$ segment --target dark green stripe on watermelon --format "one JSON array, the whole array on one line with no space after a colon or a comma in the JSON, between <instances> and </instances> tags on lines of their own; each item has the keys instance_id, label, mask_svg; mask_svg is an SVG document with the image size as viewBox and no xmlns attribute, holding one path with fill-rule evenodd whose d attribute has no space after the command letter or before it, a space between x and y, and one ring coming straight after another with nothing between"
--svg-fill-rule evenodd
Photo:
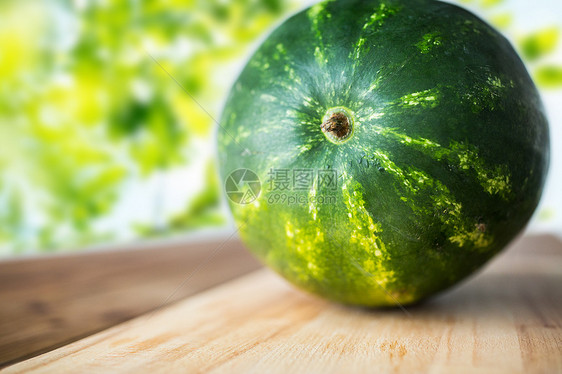
<instances>
[{"instance_id":1,"label":"dark green stripe on watermelon","mask_svg":"<svg viewBox=\"0 0 562 374\"><path fill-rule=\"evenodd\" d=\"M278 272L302 288L340 302L373 306L412 303L460 281L502 249L526 224L538 204L548 165L548 127L538 94L522 62L504 37L473 15L453 5L435 1L342 1L324 2L298 14L276 29L255 53L234 86L225 106L218 135L221 172L224 179L234 169L247 168L257 173L264 185L259 199L248 205L230 204L235 220L242 225L241 235L251 250ZM315 185L304 193L307 197L336 196L331 204L268 204L273 193L265 185L271 169L336 169L339 175L337 192ZM347 107L354 118L353 135L340 145L329 141L321 129L322 120L329 108Z\"/></svg>"}]
</instances>

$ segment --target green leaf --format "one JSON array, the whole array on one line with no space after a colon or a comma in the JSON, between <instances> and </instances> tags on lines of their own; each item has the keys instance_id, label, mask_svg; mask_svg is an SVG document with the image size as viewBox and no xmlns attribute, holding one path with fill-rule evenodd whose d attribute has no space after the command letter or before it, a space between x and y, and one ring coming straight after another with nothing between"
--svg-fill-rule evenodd
<instances>
[{"instance_id":1,"label":"green leaf","mask_svg":"<svg viewBox=\"0 0 562 374\"><path fill-rule=\"evenodd\" d=\"M498 5L504 2L504 0L481 0L481 3L482 7L486 8L490 8Z\"/></svg>"},{"instance_id":2,"label":"green leaf","mask_svg":"<svg viewBox=\"0 0 562 374\"><path fill-rule=\"evenodd\" d=\"M513 20L513 14L509 13L501 13L503 14L498 14L490 17L490 20L493 25L500 29L505 29L509 27L512 24Z\"/></svg>"},{"instance_id":3,"label":"green leaf","mask_svg":"<svg viewBox=\"0 0 562 374\"><path fill-rule=\"evenodd\" d=\"M521 40L520 47L524 57L530 61L535 60L551 52L556 48L559 38L559 29L556 27L551 27L528 35Z\"/></svg>"},{"instance_id":4,"label":"green leaf","mask_svg":"<svg viewBox=\"0 0 562 374\"><path fill-rule=\"evenodd\" d=\"M557 88L562 87L562 66L550 65L535 68L534 74L535 80L538 85L545 88Z\"/></svg>"}]
</instances>

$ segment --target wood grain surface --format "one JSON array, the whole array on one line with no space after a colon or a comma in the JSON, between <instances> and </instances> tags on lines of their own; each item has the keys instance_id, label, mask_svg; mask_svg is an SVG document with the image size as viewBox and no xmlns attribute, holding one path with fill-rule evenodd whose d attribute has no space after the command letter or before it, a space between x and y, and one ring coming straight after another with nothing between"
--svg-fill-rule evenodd
<instances>
[{"instance_id":1,"label":"wood grain surface","mask_svg":"<svg viewBox=\"0 0 562 374\"><path fill-rule=\"evenodd\" d=\"M168 244L149 245L142 249L126 247L122 250L38 257L0 262L0 367L7 365L52 349L104 329L161 306L165 303L171 303L257 268L259 264L243 247L237 239L226 240L219 238L215 240L195 241L189 244Z\"/></svg>"},{"instance_id":2,"label":"wood grain surface","mask_svg":"<svg viewBox=\"0 0 562 374\"><path fill-rule=\"evenodd\" d=\"M400 310L366 310L335 305L296 290L270 271L260 270L187 298L163 309L139 317L55 350L7 368L6 373L35 372L39 373L82 372L189 373L202 372L235 373L546 373L562 373L562 245L555 238L525 238L497 258L482 272L457 288L418 306Z\"/></svg>"}]
</instances>

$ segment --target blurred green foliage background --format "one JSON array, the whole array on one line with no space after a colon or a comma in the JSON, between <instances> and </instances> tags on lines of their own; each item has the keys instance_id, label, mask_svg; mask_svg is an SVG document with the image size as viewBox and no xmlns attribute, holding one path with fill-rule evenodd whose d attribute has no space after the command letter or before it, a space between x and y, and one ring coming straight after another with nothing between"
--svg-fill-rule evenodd
<instances>
[{"instance_id":1,"label":"blurred green foliage background","mask_svg":"<svg viewBox=\"0 0 562 374\"><path fill-rule=\"evenodd\" d=\"M3 0L0 4L0 189L0 254L55 250L136 237L158 235L224 223L224 216L219 207L219 188L215 175L211 141L214 122L153 60L152 56L207 110L218 118L221 103L252 43L276 21L294 7L295 3L277 0L109 1L63 1Z\"/></svg>"},{"instance_id":2,"label":"blurred green foliage background","mask_svg":"<svg viewBox=\"0 0 562 374\"><path fill-rule=\"evenodd\" d=\"M171 0L149 1L123 0L74 1L66 0L35 1L27 0L3 0L0 4L0 230L0 255L69 249L142 237L166 235L225 223L225 216L220 204L221 190L216 177L213 138L214 121L205 111L218 119L222 103L242 64L257 41L276 23L303 4L293 0ZM562 86L562 67L556 61L544 63L542 58L560 47L558 25L548 26L517 37L518 49L529 63L536 81L544 87L558 89ZM502 0L464 0L469 6L478 7L500 29L509 30L513 23L513 14L500 9ZM193 100L180 85L198 100Z\"/></svg>"}]
</instances>

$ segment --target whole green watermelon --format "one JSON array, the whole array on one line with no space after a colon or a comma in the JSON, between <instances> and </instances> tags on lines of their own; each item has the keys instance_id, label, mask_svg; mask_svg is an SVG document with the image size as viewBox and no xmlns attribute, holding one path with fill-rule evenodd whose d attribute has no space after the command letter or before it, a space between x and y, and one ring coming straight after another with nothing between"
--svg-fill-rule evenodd
<instances>
[{"instance_id":1,"label":"whole green watermelon","mask_svg":"<svg viewBox=\"0 0 562 374\"><path fill-rule=\"evenodd\" d=\"M234 85L225 106L218 135L220 170L242 239L261 260L298 287L337 302L368 306L388 306L414 303L452 285L471 274L510 242L525 226L539 201L549 162L548 126L538 92L519 57L505 38L474 15L454 5L430 0L339 0L322 2L293 16L275 30L254 53Z\"/></svg>"}]
</instances>

